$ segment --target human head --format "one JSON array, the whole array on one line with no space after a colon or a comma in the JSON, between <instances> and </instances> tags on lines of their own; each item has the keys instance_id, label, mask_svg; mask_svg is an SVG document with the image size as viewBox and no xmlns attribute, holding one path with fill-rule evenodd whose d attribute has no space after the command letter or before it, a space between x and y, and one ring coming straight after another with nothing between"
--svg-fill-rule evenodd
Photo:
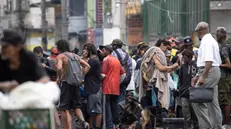
<instances>
[{"instance_id":1,"label":"human head","mask_svg":"<svg viewBox=\"0 0 231 129\"><path fill-rule=\"evenodd\" d=\"M109 55L113 52L112 46L110 45L101 46L103 45L99 46L101 56L104 57L108 56Z\"/></svg>"},{"instance_id":2,"label":"human head","mask_svg":"<svg viewBox=\"0 0 231 129\"><path fill-rule=\"evenodd\" d=\"M176 46L174 47L179 50L181 50L179 49L183 46L184 38L180 36L178 37L177 37L172 41L174 42Z\"/></svg>"},{"instance_id":3,"label":"human head","mask_svg":"<svg viewBox=\"0 0 231 129\"><path fill-rule=\"evenodd\" d=\"M114 39L111 44L111 45L114 51L115 50L119 48L123 48L121 47L126 45L121 41L123 40L118 39Z\"/></svg>"},{"instance_id":4,"label":"human head","mask_svg":"<svg viewBox=\"0 0 231 129\"><path fill-rule=\"evenodd\" d=\"M69 42L65 40L62 39L56 42L56 44L57 48L59 53L69 52L70 51Z\"/></svg>"},{"instance_id":5,"label":"human head","mask_svg":"<svg viewBox=\"0 0 231 129\"><path fill-rule=\"evenodd\" d=\"M55 57L59 54L57 48L55 47L54 46L51 50L51 54L50 58L54 58L52 59L57 58Z\"/></svg>"},{"instance_id":6,"label":"human head","mask_svg":"<svg viewBox=\"0 0 231 129\"><path fill-rule=\"evenodd\" d=\"M226 40L227 35L226 30L224 27L218 27L216 31L216 34L217 40L220 44L221 43Z\"/></svg>"},{"instance_id":7,"label":"human head","mask_svg":"<svg viewBox=\"0 0 231 129\"><path fill-rule=\"evenodd\" d=\"M187 64L191 63L194 53L192 50L186 49L185 49L182 54L183 58L185 64Z\"/></svg>"},{"instance_id":8,"label":"human head","mask_svg":"<svg viewBox=\"0 0 231 129\"><path fill-rule=\"evenodd\" d=\"M79 50L76 46L72 52L78 55L79 51Z\"/></svg>"},{"instance_id":9,"label":"human head","mask_svg":"<svg viewBox=\"0 0 231 129\"><path fill-rule=\"evenodd\" d=\"M139 43L137 47L137 53L138 55L142 55L142 53L140 48L145 45L147 46L149 45L145 42L139 42Z\"/></svg>"},{"instance_id":10,"label":"human head","mask_svg":"<svg viewBox=\"0 0 231 129\"><path fill-rule=\"evenodd\" d=\"M6 29L5 31L4 29L0 36L1 49L2 59L9 60L7 59L11 60L17 57L17 55L19 55L21 50L25 49L24 48L25 39L24 38L21 34L13 30Z\"/></svg>"},{"instance_id":11,"label":"human head","mask_svg":"<svg viewBox=\"0 0 231 129\"><path fill-rule=\"evenodd\" d=\"M168 41L164 39L159 39L156 44L155 46L159 47L165 54L168 50L171 50L171 43Z\"/></svg>"},{"instance_id":12,"label":"human head","mask_svg":"<svg viewBox=\"0 0 231 129\"><path fill-rule=\"evenodd\" d=\"M142 44L139 48L139 52L141 56L144 55L144 54L149 48L148 44Z\"/></svg>"},{"instance_id":13,"label":"human head","mask_svg":"<svg viewBox=\"0 0 231 129\"><path fill-rule=\"evenodd\" d=\"M182 45L183 49L185 49L193 50L193 43L194 45L192 38L189 36L188 36L184 38L183 47Z\"/></svg>"},{"instance_id":14,"label":"human head","mask_svg":"<svg viewBox=\"0 0 231 129\"><path fill-rule=\"evenodd\" d=\"M209 24L205 22L199 22L196 27L195 30L197 33L197 37L198 35L199 40L201 40L205 34L209 33Z\"/></svg>"},{"instance_id":15,"label":"human head","mask_svg":"<svg viewBox=\"0 0 231 129\"><path fill-rule=\"evenodd\" d=\"M84 55L82 56L87 57L89 57L93 55L97 55L97 50L95 46L93 46L95 45L91 43L87 43L83 45L83 51Z\"/></svg>"},{"instance_id":16,"label":"human head","mask_svg":"<svg viewBox=\"0 0 231 129\"><path fill-rule=\"evenodd\" d=\"M39 58L43 57L43 50L41 46L38 46L33 49L33 53Z\"/></svg>"}]
</instances>

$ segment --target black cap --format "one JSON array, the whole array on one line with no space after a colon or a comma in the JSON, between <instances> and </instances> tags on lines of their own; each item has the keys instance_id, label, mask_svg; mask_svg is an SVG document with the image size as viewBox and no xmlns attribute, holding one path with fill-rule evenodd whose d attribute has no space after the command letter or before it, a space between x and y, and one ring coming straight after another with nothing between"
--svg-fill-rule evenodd
<instances>
[{"instance_id":1,"label":"black cap","mask_svg":"<svg viewBox=\"0 0 231 129\"><path fill-rule=\"evenodd\" d=\"M110 53L113 52L112 46L110 45L104 45L106 46L100 45L99 48L100 50L104 48L110 52Z\"/></svg>"},{"instance_id":2,"label":"black cap","mask_svg":"<svg viewBox=\"0 0 231 129\"><path fill-rule=\"evenodd\" d=\"M24 44L25 42L24 37L19 33L13 30L6 29L5 31L4 29L0 36L0 41L6 43L14 45L20 44Z\"/></svg>"},{"instance_id":3,"label":"black cap","mask_svg":"<svg viewBox=\"0 0 231 129\"><path fill-rule=\"evenodd\" d=\"M189 36L188 36L184 38L184 45L189 45L193 44L193 41L191 37Z\"/></svg>"},{"instance_id":4,"label":"black cap","mask_svg":"<svg viewBox=\"0 0 231 129\"><path fill-rule=\"evenodd\" d=\"M123 40L118 39L114 39L111 44L112 45L125 46L127 46L121 41Z\"/></svg>"}]
</instances>

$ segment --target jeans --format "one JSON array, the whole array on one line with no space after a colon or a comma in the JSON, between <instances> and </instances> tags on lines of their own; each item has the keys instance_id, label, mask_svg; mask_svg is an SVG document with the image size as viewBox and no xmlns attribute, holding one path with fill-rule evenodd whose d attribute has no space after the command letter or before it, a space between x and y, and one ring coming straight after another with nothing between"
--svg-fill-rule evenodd
<instances>
[{"instance_id":1,"label":"jeans","mask_svg":"<svg viewBox=\"0 0 231 129\"><path fill-rule=\"evenodd\" d=\"M116 95L104 95L104 109L103 113L107 113L105 114L104 115L104 120L106 123L106 129L113 129L114 127L114 122L118 116L118 105L117 100L118 102L118 96ZM106 119L105 117L106 115Z\"/></svg>"}]
</instances>

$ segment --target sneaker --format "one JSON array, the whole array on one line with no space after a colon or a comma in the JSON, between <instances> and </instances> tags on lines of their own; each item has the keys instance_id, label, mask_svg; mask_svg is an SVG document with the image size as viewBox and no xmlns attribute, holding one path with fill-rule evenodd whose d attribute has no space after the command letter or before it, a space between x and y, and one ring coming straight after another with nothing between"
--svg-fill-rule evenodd
<instances>
[{"instance_id":1,"label":"sneaker","mask_svg":"<svg viewBox=\"0 0 231 129\"><path fill-rule=\"evenodd\" d=\"M231 125L224 125L223 124L222 129L231 129Z\"/></svg>"}]
</instances>

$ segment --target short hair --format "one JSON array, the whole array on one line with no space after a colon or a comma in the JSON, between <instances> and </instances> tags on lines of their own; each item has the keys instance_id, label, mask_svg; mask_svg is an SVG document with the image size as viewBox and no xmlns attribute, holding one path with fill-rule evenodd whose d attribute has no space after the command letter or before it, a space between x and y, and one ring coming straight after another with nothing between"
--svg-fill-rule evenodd
<instances>
[{"instance_id":1,"label":"short hair","mask_svg":"<svg viewBox=\"0 0 231 129\"><path fill-rule=\"evenodd\" d=\"M222 34L224 36L228 35L227 34L226 29L223 27L218 27L216 31L217 34Z\"/></svg>"},{"instance_id":2,"label":"short hair","mask_svg":"<svg viewBox=\"0 0 231 129\"><path fill-rule=\"evenodd\" d=\"M193 50L185 49L182 54L184 56L188 56L186 57L192 58L194 54Z\"/></svg>"},{"instance_id":3,"label":"short hair","mask_svg":"<svg viewBox=\"0 0 231 129\"><path fill-rule=\"evenodd\" d=\"M72 52L76 54L80 53L79 52L79 50L76 46Z\"/></svg>"},{"instance_id":4,"label":"short hair","mask_svg":"<svg viewBox=\"0 0 231 129\"><path fill-rule=\"evenodd\" d=\"M61 53L65 52L69 52L70 50L69 42L65 40L62 39L58 41L57 40L56 44L58 51Z\"/></svg>"},{"instance_id":5,"label":"short hair","mask_svg":"<svg viewBox=\"0 0 231 129\"><path fill-rule=\"evenodd\" d=\"M87 43L83 45L83 49L86 49L89 53L89 55L87 56L93 55L97 55L97 50L95 46L93 46L95 45L91 43Z\"/></svg>"},{"instance_id":6,"label":"short hair","mask_svg":"<svg viewBox=\"0 0 231 129\"><path fill-rule=\"evenodd\" d=\"M33 51L35 53L43 53L43 50L41 46L38 46L34 48Z\"/></svg>"},{"instance_id":7,"label":"short hair","mask_svg":"<svg viewBox=\"0 0 231 129\"><path fill-rule=\"evenodd\" d=\"M169 46L167 45L171 46L171 42L170 42L165 39L160 39L156 42L155 46L160 47L162 43L164 46Z\"/></svg>"}]
</instances>

